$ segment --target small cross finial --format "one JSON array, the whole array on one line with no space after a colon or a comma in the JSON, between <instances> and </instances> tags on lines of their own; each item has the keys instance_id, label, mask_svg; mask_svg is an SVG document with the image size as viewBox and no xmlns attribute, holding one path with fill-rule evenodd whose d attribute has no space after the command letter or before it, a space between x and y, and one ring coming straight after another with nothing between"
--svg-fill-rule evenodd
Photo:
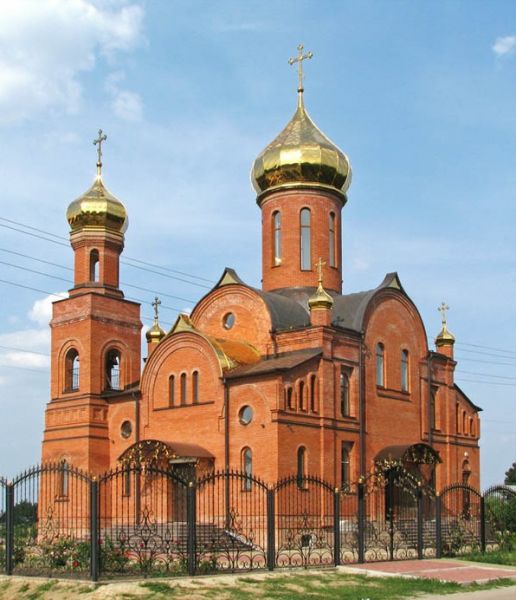
<instances>
[{"instance_id":1,"label":"small cross finial","mask_svg":"<svg viewBox=\"0 0 516 600\"><path fill-rule=\"evenodd\" d=\"M102 142L107 141L107 136L103 133L102 129L98 129L98 139L93 140L93 144L97 146L97 175L100 176L102 167Z\"/></svg>"},{"instance_id":2,"label":"small cross finial","mask_svg":"<svg viewBox=\"0 0 516 600\"><path fill-rule=\"evenodd\" d=\"M297 57L293 58L289 58L288 62L291 66L297 63L298 65L298 92L301 93L304 91L303 84L303 79L304 77L303 72L303 68L302 64L303 60L311 59L314 53L310 52L303 53L304 48L303 44L299 44L297 48L298 52Z\"/></svg>"},{"instance_id":3,"label":"small cross finial","mask_svg":"<svg viewBox=\"0 0 516 600\"><path fill-rule=\"evenodd\" d=\"M325 260L324 262L320 256L318 260L315 264L318 274L318 283L321 287L322 286L323 280L323 266L326 264Z\"/></svg>"},{"instance_id":4,"label":"small cross finial","mask_svg":"<svg viewBox=\"0 0 516 600\"><path fill-rule=\"evenodd\" d=\"M443 324L444 328L447 324L446 312L451 308L443 301L437 310L441 313L442 326Z\"/></svg>"},{"instance_id":5,"label":"small cross finial","mask_svg":"<svg viewBox=\"0 0 516 600\"><path fill-rule=\"evenodd\" d=\"M154 318L156 322L158 321L159 313L159 305L161 305L161 302L157 296L156 296L154 300L151 305L153 306L154 310Z\"/></svg>"}]
</instances>

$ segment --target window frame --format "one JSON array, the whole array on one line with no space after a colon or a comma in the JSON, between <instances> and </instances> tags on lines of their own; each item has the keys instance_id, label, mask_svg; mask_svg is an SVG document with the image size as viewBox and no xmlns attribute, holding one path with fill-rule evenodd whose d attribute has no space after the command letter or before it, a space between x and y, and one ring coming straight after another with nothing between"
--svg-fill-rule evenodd
<instances>
[{"instance_id":1,"label":"window frame","mask_svg":"<svg viewBox=\"0 0 516 600\"><path fill-rule=\"evenodd\" d=\"M340 417L351 417L350 394L350 379L348 371L345 367L341 366L339 376L339 397ZM346 392L344 397L344 391Z\"/></svg>"},{"instance_id":2,"label":"window frame","mask_svg":"<svg viewBox=\"0 0 516 600\"><path fill-rule=\"evenodd\" d=\"M242 483L242 491L252 491L253 463L253 454L252 450L249 446L245 446L241 451L241 469L244 476Z\"/></svg>"},{"instance_id":3,"label":"window frame","mask_svg":"<svg viewBox=\"0 0 516 600\"><path fill-rule=\"evenodd\" d=\"M409 393L410 391L410 354L408 349L402 347L400 355L400 388L402 392Z\"/></svg>"},{"instance_id":4,"label":"window frame","mask_svg":"<svg viewBox=\"0 0 516 600\"><path fill-rule=\"evenodd\" d=\"M349 442L341 441L340 464L340 471L341 489L345 489L349 488L350 483L351 479L351 450Z\"/></svg>"},{"instance_id":5,"label":"window frame","mask_svg":"<svg viewBox=\"0 0 516 600\"><path fill-rule=\"evenodd\" d=\"M375 379L377 387L386 388L385 380L386 382L385 373L385 346L382 341L378 341L375 347Z\"/></svg>"},{"instance_id":6,"label":"window frame","mask_svg":"<svg viewBox=\"0 0 516 600\"><path fill-rule=\"evenodd\" d=\"M105 374L105 389L109 391L120 391L123 389L122 384L122 353L117 347L110 347L105 354L104 364ZM109 362L111 357L115 356L118 362Z\"/></svg>"},{"instance_id":7,"label":"window frame","mask_svg":"<svg viewBox=\"0 0 516 600\"><path fill-rule=\"evenodd\" d=\"M306 485L307 469L306 471L307 463L307 450L305 446L299 446L297 450L296 457L296 478L298 489L306 489Z\"/></svg>"},{"instance_id":8,"label":"window frame","mask_svg":"<svg viewBox=\"0 0 516 600\"><path fill-rule=\"evenodd\" d=\"M336 215L332 210L329 214L328 232L329 236L329 258L328 263L330 267L336 268L337 266L336 238L335 232L336 226Z\"/></svg>"},{"instance_id":9,"label":"window frame","mask_svg":"<svg viewBox=\"0 0 516 600\"><path fill-rule=\"evenodd\" d=\"M282 219L280 210L275 210L272 214L272 246L273 266L280 266L282 262Z\"/></svg>"},{"instance_id":10,"label":"window frame","mask_svg":"<svg viewBox=\"0 0 516 600\"><path fill-rule=\"evenodd\" d=\"M303 271L312 271L312 265L311 222L311 209L307 207L304 207L300 210L299 217L300 253L300 269ZM308 217L308 222L307 224L303 222L303 218L306 214Z\"/></svg>"}]
</instances>

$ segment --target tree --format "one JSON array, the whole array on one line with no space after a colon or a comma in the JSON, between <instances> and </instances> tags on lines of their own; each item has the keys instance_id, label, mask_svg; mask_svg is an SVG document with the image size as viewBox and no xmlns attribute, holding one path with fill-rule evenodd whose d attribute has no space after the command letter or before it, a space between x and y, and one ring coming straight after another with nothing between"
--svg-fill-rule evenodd
<instances>
[{"instance_id":1,"label":"tree","mask_svg":"<svg viewBox=\"0 0 516 600\"><path fill-rule=\"evenodd\" d=\"M507 485L511 484L512 485L516 485L516 463L515 461L505 474L505 479L504 483Z\"/></svg>"}]
</instances>

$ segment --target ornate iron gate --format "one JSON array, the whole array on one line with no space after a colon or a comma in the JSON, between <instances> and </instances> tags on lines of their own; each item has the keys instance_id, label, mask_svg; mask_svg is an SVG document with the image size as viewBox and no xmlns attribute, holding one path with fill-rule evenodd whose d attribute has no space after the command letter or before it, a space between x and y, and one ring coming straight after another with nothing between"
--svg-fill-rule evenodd
<instances>
[{"instance_id":1,"label":"ornate iron gate","mask_svg":"<svg viewBox=\"0 0 516 600\"><path fill-rule=\"evenodd\" d=\"M366 561L398 560L417 558L421 550L421 490L414 478L401 468L393 468L385 472L377 473L366 480L364 494L365 512L364 519L364 557Z\"/></svg>"},{"instance_id":2,"label":"ornate iron gate","mask_svg":"<svg viewBox=\"0 0 516 600\"><path fill-rule=\"evenodd\" d=\"M279 482L275 488L275 511L276 549L275 564L279 567L288 567L301 566L306 568L310 567L334 564L334 522L335 498L333 488L327 483L318 478L309 476L301 477L292 476Z\"/></svg>"},{"instance_id":3,"label":"ornate iron gate","mask_svg":"<svg viewBox=\"0 0 516 600\"><path fill-rule=\"evenodd\" d=\"M13 529L11 564L14 574L88 577L90 570L90 479L85 473L62 462L55 464L46 464L34 467L24 472L7 487Z\"/></svg>"},{"instance_id":4,"label":"ornate iron gate","mask_svg":"<svg viewBox=\"0 0 516 600\"><path fill-rule=\"evenodd\" d=\"M359 493L357 484L353 484L338 493L339 503L339 517L338 530L340 534L340 560L341 564L358 562L359 558L360 533L359 528Z\"/></svg>"},{"instance_id":5,"label":"ornate iron gate","mask_svg":"<svg viewBox=\"0 0 516 600\"><path fill-rule=\"evenodd\" d=\"M267 549L270 532L270 523L268 519L268 489L265 483L258 479L242 472L229 471L209 474L197 482L195 520L196 554L196 573L203 573L215 571L225 571L252 570L266 567L268 563Z\"/></svg>"},{"instance_id":6,"label":"ornate iron gate","mask_svg":"<svg viewBox=\"0 0 516 600\"><path fill-rule=\"evenodd\" d=\"M485 539L486 546L487 550L504 549L504 545L508 544L508 537L516 531L516 491L506 486L493 486L484 492Z\"/></svg>"},{"instance_id":7,"label":"ornate iron gate","mask_svg":"<svg viewBox=\"0 0 516 600\"><path fill-rule=\"evenodd\" d=\"M479 491L465 484L454 484L444 489L440 495L440 513L441 547L443 556L451 556L465 554L482 548L484 544L481 523L483 516L483 499Z\"/></svg>"},{"instance_id":8,"label":"ornate iron gate","mask_svg":"<svg viewBox=\"0 0 516 600\"><path fill-rule=\"evenodd\" d=\"M141 467L137 465L129 465L108 472L98 480L98 523L100 574L106 575L121 574L186 574L188 541L187 522L187 494L188 484L171 471L153 467Z\"/></svg>"}]
</instances>

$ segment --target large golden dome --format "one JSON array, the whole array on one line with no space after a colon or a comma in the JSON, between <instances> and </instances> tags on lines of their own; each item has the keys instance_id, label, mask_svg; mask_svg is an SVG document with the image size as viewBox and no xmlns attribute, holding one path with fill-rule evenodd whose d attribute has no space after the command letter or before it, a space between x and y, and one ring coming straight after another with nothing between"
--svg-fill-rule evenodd
<instances>
[{"instance_id":1,"label":"large golden dome","mask_svg":"<svg viewBox=\"0 0 516 600\"><path fill-rule=\"evenodd\" d=\"M297 111L283 130L262 152L254 162L251 173L252 183L258 194L279 189L301 187L319 187L345 194L351 182L351 167L348 157L319 130L309 116L304 106L302 90L299 90Z\"/></svg>"},{"instance_id":2,"label":"large golden dome","mask_svg":"<svg viewBox=\"0 0 516 600\"><path fill-rule=\"evenodd\" d=\"M128 224L128 217L127 212L123 204L113 195L108 191L103 182L100 173L98 173L93 184L85 193L70 204L67 210L67 219L73 232L83 229L105 229L122 234L126 231Z\"/></svg>"}]
</instances>

